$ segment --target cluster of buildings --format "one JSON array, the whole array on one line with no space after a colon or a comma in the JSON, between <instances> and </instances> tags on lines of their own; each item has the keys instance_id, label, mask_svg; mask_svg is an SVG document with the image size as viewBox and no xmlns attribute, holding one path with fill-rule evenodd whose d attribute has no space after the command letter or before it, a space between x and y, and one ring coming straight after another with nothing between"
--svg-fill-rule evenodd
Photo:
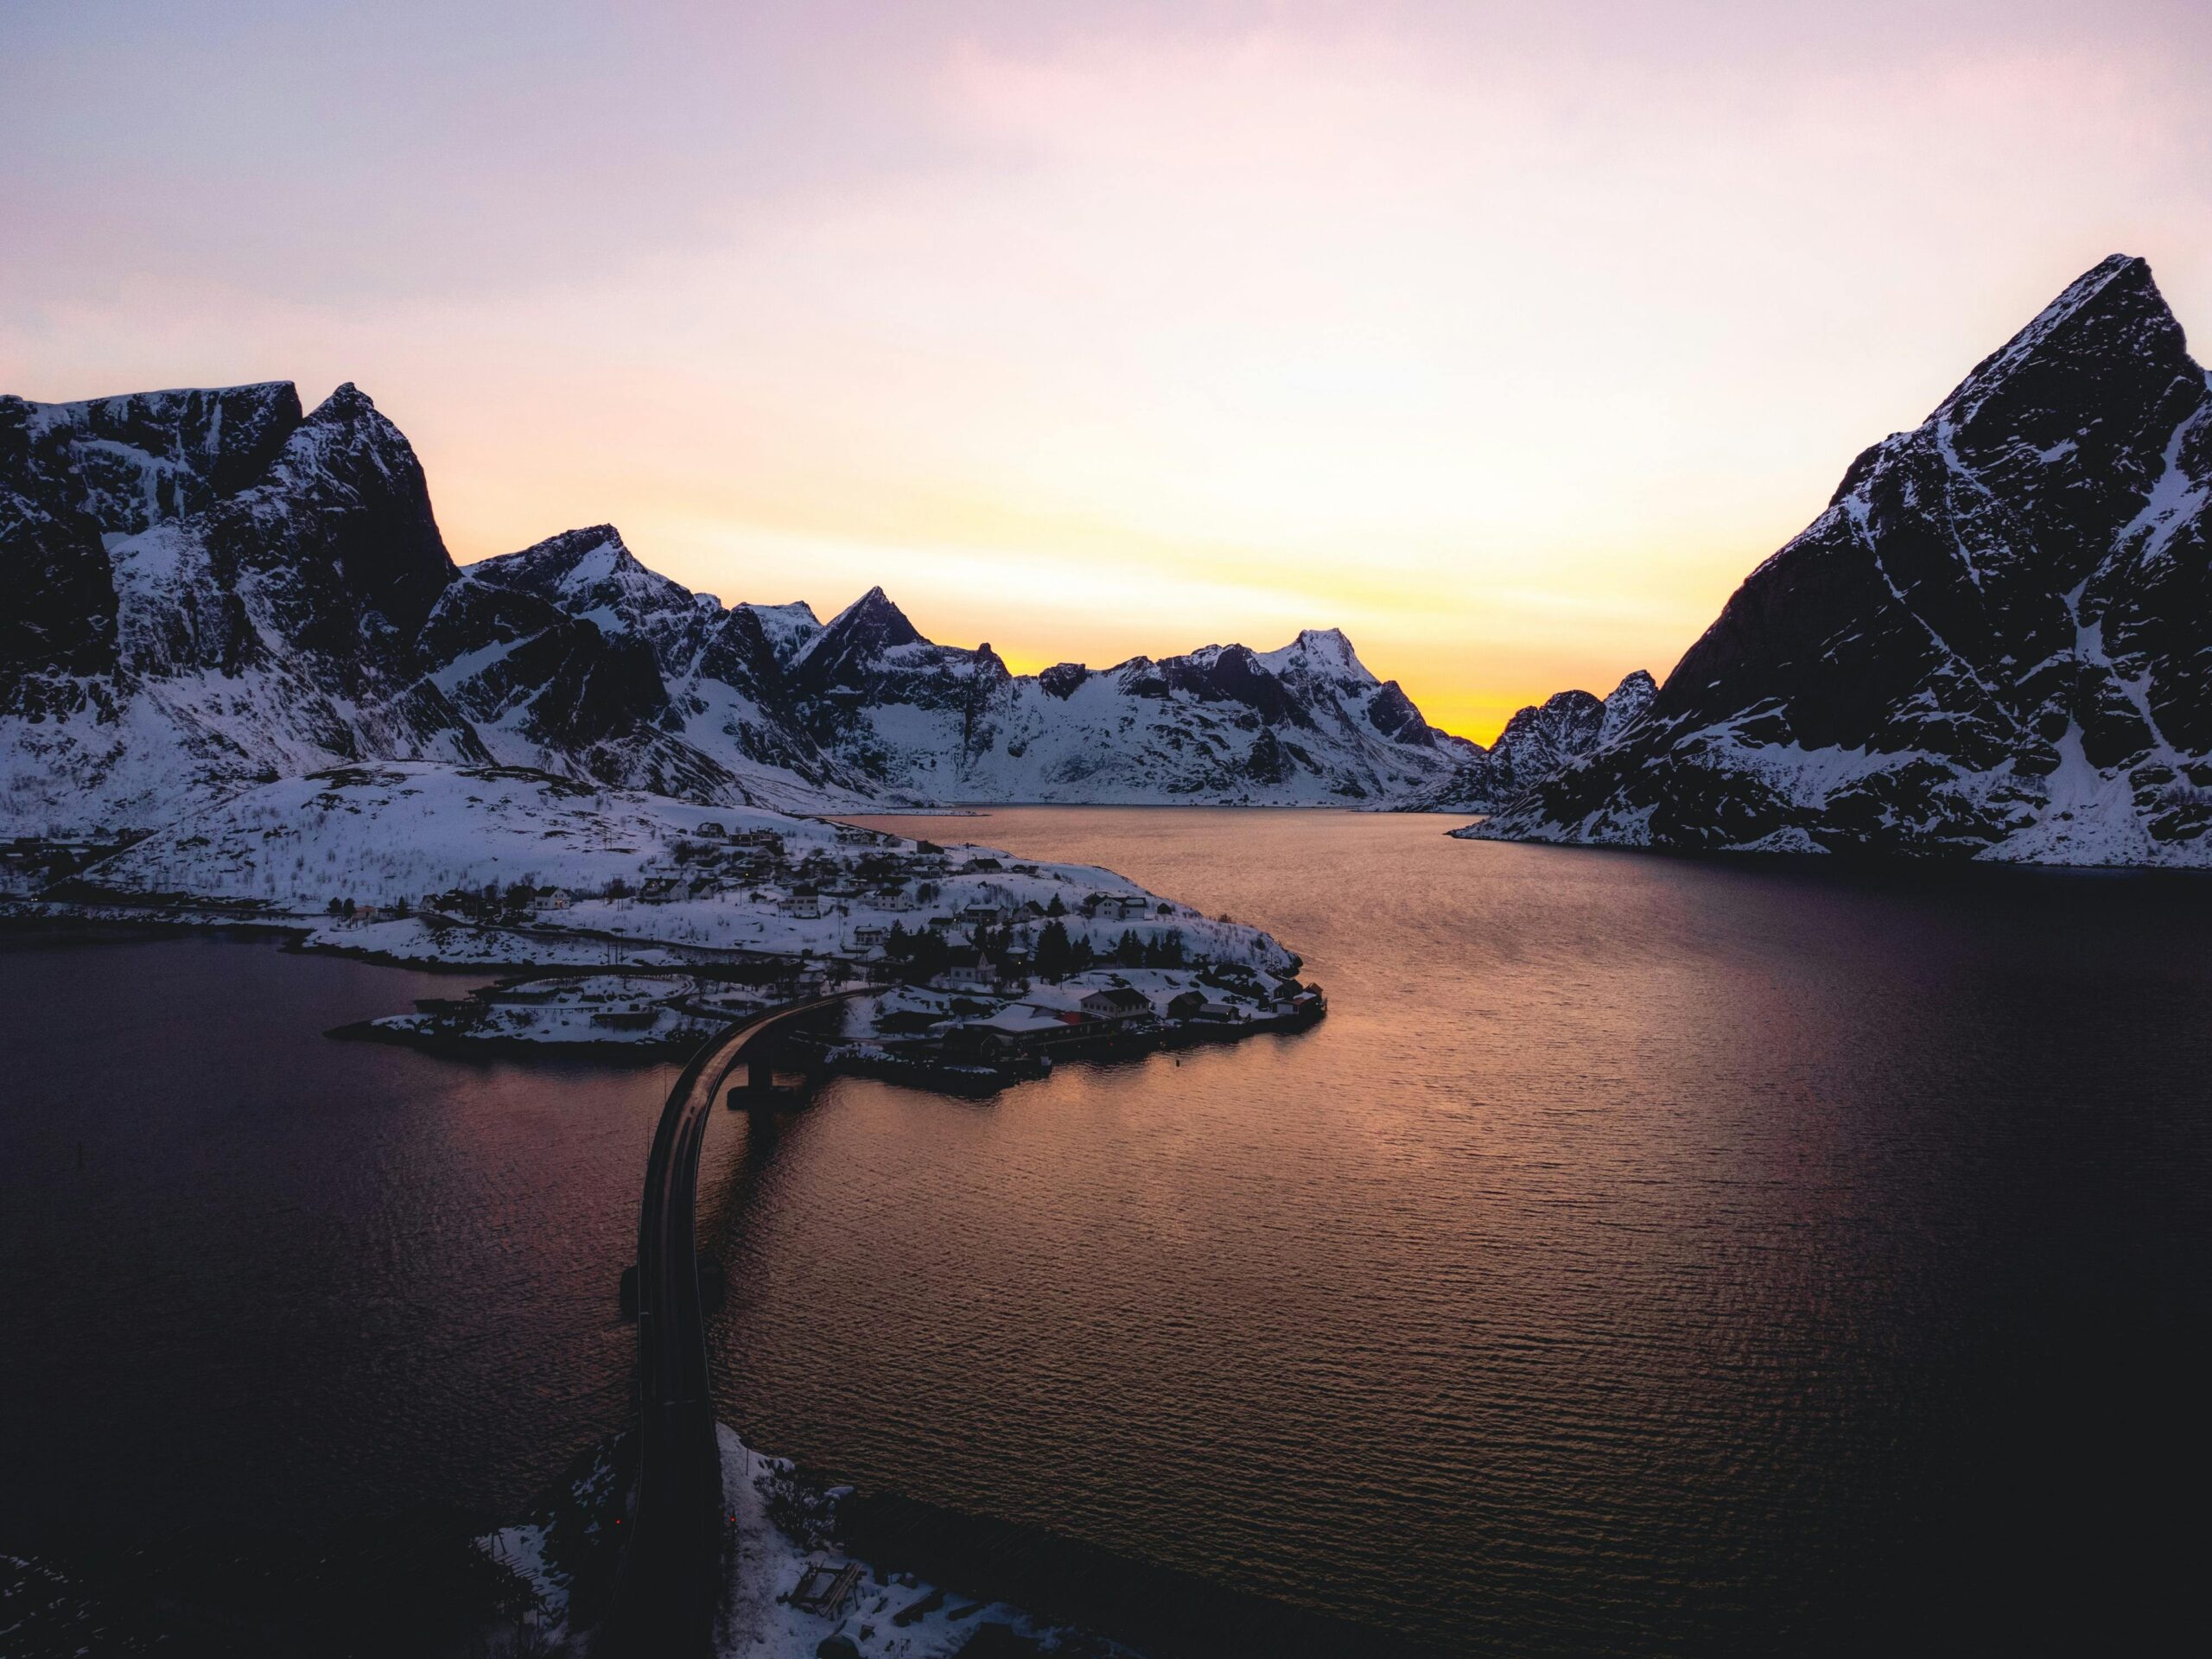
<instances>
[{"instance_id":1,"label":"cluster of buildings","mask_svg":"<svg viewBox=\"0 0 2212 1659\"><path fill-rule=\"evenodd\" d=\"M987 1061L1163 1046L1175 1041L1239 1036L1260 1030L1300 1028L1325 1014L1327 1002L1321 988L1289 978L1271 981L1248 969L1211 965L1198 969L1094 969L1058 982L1030 986L1016 995L980 1000L959 985L939 982L889 991L876 1000L867 1018L874 1039L896 1052Z\"/></svg>"},{"instance_id":2,"label":"cluster of buildings","mask_svg":"<svg viewBox=\"0 0 2212 1659\"><path fill-rule=\"evenodd\" d=\"M556 935L569 931L614 949L632 935L778 1001L856 976L882 988L865 1001L830 1066L968 1084L1038 1074L1062 1055L1129 1052L1306 1026L1326 1011L1321 990L1292 977L1297 962L1249 930L1097 876L1088 868L1027 863L978 848L945 849L844 824L781 830L701 822L595 893L516 883L430 895L426 910ZM672 1037L676 1014L691 1014L699 987L594 1007L574 988L496 997L498 1027L585 1023L606 1031ZM651 917L617 914L640 906L672 906Z\"/></svg>"},{"instance_id":3,"label":"cluster of buildings","mask_svg":"<svg viewBox=\"0 0 2212 1659\"><path fill-rule=\"evenodd\" d=\"M645 867L634 894L607 895L659 906L729 895L758 912L798 922L831 921L823 945L828 953L862 960L900 954L900 937L931 936L944 946L918 944L905 955L923 958L933 980L952 988L987 992L1028 983L1039 935L1050 920L1124 923L1177 914L1178 906L1140 893L1079 892L1072 908L1057 893L1039 893L1056 883L1036 866L976 852L954 857L929 842L910 842L855 825L835 825L835 845L789 846L775 830L728 832L711 820L672 848L667 860ZM566 907L549 899L539 909Z\"/></svg>"}]
</instances>

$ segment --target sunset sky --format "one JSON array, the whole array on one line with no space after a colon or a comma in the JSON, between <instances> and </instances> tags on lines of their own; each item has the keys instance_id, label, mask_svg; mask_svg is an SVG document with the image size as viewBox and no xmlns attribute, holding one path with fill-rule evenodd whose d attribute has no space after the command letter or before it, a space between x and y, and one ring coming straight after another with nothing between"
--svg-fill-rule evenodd
<instances>
[{"instance_id":1,"label":"sunset sky","mask_svg":"<svg viewBox=\"0 0 2212 1659\"><path fill-rule=\"evenodd\" d=\"M1970 365L2106 252L2145 254L2183 321L2212 331L2212 6L2043 5L960 3L49 5L0 2L0 389L43 399L282 377L312 400L356 380L415 441L454 554L467 562L605 519L654 568L729 600L809 600L824 617L880 582L933 639L991 643L1017 670L1236 640L1271 648L1302 626L1338 626L1438 723L1486 740L1520 702L1673 664L1748 569L1816 513L1860 447L1922 416Z\"/></svg>"}]
</instances>

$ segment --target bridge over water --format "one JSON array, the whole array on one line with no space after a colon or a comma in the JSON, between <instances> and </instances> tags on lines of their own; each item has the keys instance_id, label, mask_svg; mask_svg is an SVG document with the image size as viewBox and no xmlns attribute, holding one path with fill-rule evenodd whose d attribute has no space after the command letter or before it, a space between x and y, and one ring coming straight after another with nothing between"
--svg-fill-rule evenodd
<instances>
[{"instance_id":1,"label":"bridge over water","mask_svg":"<svg viewBox=\"0 0 2212 1659\"><path fill-rule=\"evenodd\" d=\"M710 1653L723 1586L728 1581L723 1481L712 1402L695 1233L696 1190L701 1150L716 1096L741 1065L753 1086L766 1083L767 1055L782 1027L860 993L849 990L804 1001L747 1019L709 1040L690 1061L673 1088L655 1133L645 1182L637 1253L639 1454L628 1538L595 1652L645 1658L689 1659Z\"/></svg>"}]
</instances>

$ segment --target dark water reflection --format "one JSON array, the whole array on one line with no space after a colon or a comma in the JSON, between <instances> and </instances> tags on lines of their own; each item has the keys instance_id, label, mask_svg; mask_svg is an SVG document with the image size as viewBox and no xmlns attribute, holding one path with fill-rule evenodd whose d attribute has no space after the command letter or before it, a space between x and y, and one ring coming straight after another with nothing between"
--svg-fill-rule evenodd
<instances>
[{"instance_id":1,"label":"dark water reflection","mask_svg":"<svg viewBox=\"0 0 2212 1659\"><path fill-rule=\"evenodd\" d=\"M709 1141L702 1232L731 1269L716 1367L724 1413L764 1442L883 1486L1456 1649L1559 1653L1881 1651L2115 1630L2168 1605L2195 1565L2199 1483L2212 1040L2212 885L2121 878L1732 867L1446 842L1434 819L1038 808L921 829L1095 863L1278 932L1332 990L1333 1015L1313 1033L1058 1076L978 1106L846 1081L771 1138L725 1118ZM29 1503L83 1519L125 1505L150 1523L214 1509L322 1517L432 1497L509 1507L624 1408L627 1345L609 1294L664 1072L477 1066L322 1040L320 1030L455 983L212 942L0 952L10 1025L0 1137L0 1402Z\"/></svg>"},{"instance_id":2,"label":"dark water reflection","mask_svg":"<svg viewBox=\"0 0 2212 1659\"><path fill-rule=\"evenodd\" d=\"M769 1439L956 1506L1012 1516L1449 1643L1556 1652L1807 1649L1939 1616L1986 1631L2004 1594L2042 1608L2100 1574L2155 1574L2180 1559L2150 1504L2202 1468L2193 1368L2205 1294L2212 895L2203 886L2096 877L1904 876L1713 865L1446 842L1433 819L1039 809L933 827L1038 855L1096 861L1294 940L1333 996L1332 1017L1313 1033L1112 1071L1074 1069L979 1110L857 1089L807 1122L732 1230L725 1375L754 1379L734 1403Z\"/></svg>"},{"instance_id":3,"label":"dark water reflection","mask_svg":"<svg viewBox=\"0 0 2212 1659\"><path fill-rule=\"evenodd\" d=\"M181 1527L305 1527L435 1502L500 1509L517 1502L627 1408L629 1332L617 1319L613 1274L628 1256L645 1147L672 1072L458 1065L386 1046L329 1041L324 1030L476 983L204 938L55 947L16 938L0 944L0 1416L9 1440L7 1520L18 1533L156 1534Z\"/></svg>"}]
</instances>

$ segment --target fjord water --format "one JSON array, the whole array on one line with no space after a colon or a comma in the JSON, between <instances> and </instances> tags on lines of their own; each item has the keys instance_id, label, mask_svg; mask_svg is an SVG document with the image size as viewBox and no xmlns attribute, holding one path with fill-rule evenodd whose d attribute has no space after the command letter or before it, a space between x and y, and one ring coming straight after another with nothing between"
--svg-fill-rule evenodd
<instances>
[{"instance_id":1,"label":"fjord water","mask_svg":"<svg viewBox=\"0 0 2212 1659\"><path fill-rule=\"evenodd\" d=\"M1714 863L1446 840L1436 818L1194 810L1015 809L898 828L1105 867L1282 937L1332 994L1332 1017L1311 1033L1057 1074L978 1104L846 1079L772 1130L724 1116L709 1141L700 1227L732 1286L713 1336L721 1413L757 1443L1061 1549L1106 1607L1166 1649L1178 1643L1156 1568L1445 1651L1632 1654L1899 1649L2031 1633L2103 1636L2176 1604L2190 1574L2205 1447L2199 1402L2208 1287L2212 886L2136 876ZM0 1129L0 1408L14 1440L9 1515L87 1531L275 1517L304 1525L436 1500L509 1511L625 1409L629 1345L612 1298L666 1069L473 1065L322 1039L321 1031L458 982L205 940L0 950L10 1067ZM1316 1618L1313 1645L1356 1653L1375 1643Z\"/></svg>"}]
</instances>

